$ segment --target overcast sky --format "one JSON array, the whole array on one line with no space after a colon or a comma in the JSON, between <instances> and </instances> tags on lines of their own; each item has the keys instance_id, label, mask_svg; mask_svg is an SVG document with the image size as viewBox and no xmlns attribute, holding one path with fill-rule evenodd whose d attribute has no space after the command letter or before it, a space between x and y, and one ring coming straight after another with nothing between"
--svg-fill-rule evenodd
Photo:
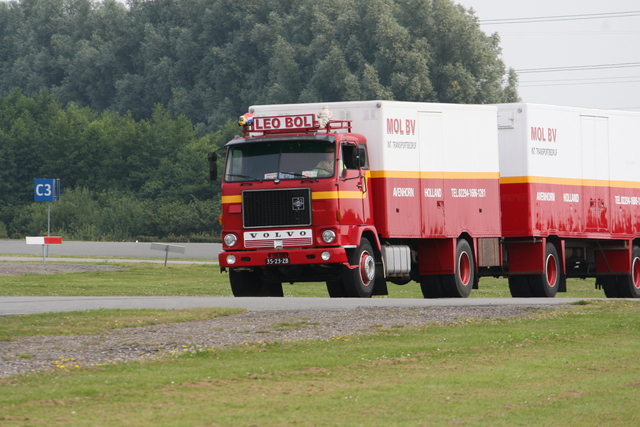
<instances>
[{"instance_id":1,"label":"overcast sky","mask_svg":"<svg viewBox=\"0 0 640 427\"><path fill-rule=\"evenodd\" d=\"M500 35L504 63L519 72L519 93L523 101L528 102L612 109L626 109L640 111L640 0L544 0L526 1L504 0L453 0L465 7L474 9L484 31L489 34L496 32ZM572 16L561 20L544 20L527 23L493 23L489 21L520 18L555 17ZM539 70L546 68L562 68L565 70L552 72ZM596 69L581 70L575 67L596 66ZM623 17L618 14L623 12L630 16Z\"/></svg>"}]
</instances>

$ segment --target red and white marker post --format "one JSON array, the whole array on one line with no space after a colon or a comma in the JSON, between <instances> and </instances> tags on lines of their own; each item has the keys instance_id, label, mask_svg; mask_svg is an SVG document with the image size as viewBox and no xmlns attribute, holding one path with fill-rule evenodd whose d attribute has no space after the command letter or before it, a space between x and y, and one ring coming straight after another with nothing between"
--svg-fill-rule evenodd
<instances>
[{"instance_id":1,"label":"red and white marker post","mask_svg":"<svg viewBox=\"0 0 640 427\"><path fill-rule=\"evenodd\" d=\"M46 245L53 244L62 244L62 237L43 237L37 236L35 237L26 237L26 244L30 245L31 244L38 244L42 245L43 255L43 263L46 264L46 260L45 249Z\"/></svg>"}]
</instances>

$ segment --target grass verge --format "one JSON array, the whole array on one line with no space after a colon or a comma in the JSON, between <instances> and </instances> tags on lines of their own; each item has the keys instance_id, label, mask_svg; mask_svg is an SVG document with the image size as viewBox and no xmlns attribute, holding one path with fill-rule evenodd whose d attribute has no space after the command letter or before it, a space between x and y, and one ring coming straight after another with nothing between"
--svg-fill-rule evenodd
<instances>
[{"instance_id":1,"label":"grass verge","mask_svg":"<svg viewBox=\"0 0 640 427\"><path fill-rule=\"evenodd\" d=\"M640 304L636 302L603 301L535 313L529 317L485 320L461 319L454 324L431 324L416 328L385 330L376 335L344 337L323 341L252 345L229 350L190 351L171 359L17 377L0 381L0 420L3 425L137 425L237 425L392 426L425 425L504 426L508 425L567 426L639 425L640 417L636 403L640 380L636 354L640 344Z\"/></svg>"},{"instance_id":2,"label":"grass verge","mask_svg":"<svg viewBox=\"0 0 640 427\"><path fill-rule=\"evenodd\" d=\"M109 265L121 267L122 271L98 271L77 273L33 274L14 276L0 276L0 296L231 296L228 274L220 272L219 267L214 265L163 265L143 263L137 264L123 264L109 263ZM604 298L604 291L595 289L594 280L568 279L567 284L568 293L557 293L557 298L567 297L576 298ZM324 283L283 283L284 295L290 297L329 297ZM510 297L507 280L488 277L480 279L480 288L472 291L471 297ZM389 298L423 298L419 284L413 282L400 286L388 282Z\"/></svg>"},{"instance_id":3,"label":"grass verge","mask_svg":"<svg viewBox=\"0 0 640 427\"><path fill-rule=\"evenodd\" d=\"M103 333L108 330L152 325L204 320L247 311L243 309L225 308L194 308L183 310L137 309L103 309L87 311L79 311L59 313L48 313L21 315L5 316L0 323L0 341L14 340L20 337L35 336L86 335Z\"/></svg>"}]
</instances>

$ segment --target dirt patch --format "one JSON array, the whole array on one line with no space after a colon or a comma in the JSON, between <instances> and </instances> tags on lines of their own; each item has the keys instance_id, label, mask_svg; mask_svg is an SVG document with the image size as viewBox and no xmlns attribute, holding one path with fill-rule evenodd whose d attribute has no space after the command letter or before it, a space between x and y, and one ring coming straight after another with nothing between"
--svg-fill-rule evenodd
<instances>
[{"instance_id":1,"label":"dirt patch","mask_svg":"<svg viewBox=\"0 0 640 427\"><path fill-rule=\"evenodd\" d=\"M71 273L93 271L108 271L125 270L121 267L104 265L82 264L52 264L21 262L0 262L0 275L14 275L37 274Z\"/></svg>"},{"instance_id":2,"label":"dirt patch","mask_svg":"<svg viewBox=\"0 0 640 427\"><path fill-rule=\"evenodd\" d=\"M550 310L552 306L538 306L532 304L518 306L496 305L489 306L419 307L406 309L390 308L373 308L310 310L276 310L248 312L206 320L115 329L96 335L22 337L12 341L0 341L0 379L35 371L53 369L63 372L76 366L85 367L177 355L202 350L212 350L250 344L286 343L309 340L357 340L354 336L360 334L393 333L394 328L422 326L429 323L444 324L454 322L460 319L505 318L517 316L530 316L539 310ZM305 319L309 321L296 323L290 328L280 328L283 322L294 323L290 319ZM309 373L322 368L309 368ZM389 359L384 363L397 363Z\"/></svg>"}]
</instances>

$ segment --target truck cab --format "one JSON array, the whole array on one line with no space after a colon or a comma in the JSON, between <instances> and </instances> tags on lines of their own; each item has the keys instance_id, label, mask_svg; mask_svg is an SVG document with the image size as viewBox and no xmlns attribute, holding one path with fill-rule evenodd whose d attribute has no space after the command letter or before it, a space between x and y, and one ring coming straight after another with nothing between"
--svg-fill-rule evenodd
<instances>
[{"instance_id":1,"label":"truck cab","mask_svg":"<svg viewBox=\"0 0 640 427\"><path fill-rule=\"evenodd\" d=\"M253 117L248 113L238 122L243 128L243 135L226 144L226 157L222 180L222 199L223 251L218 255L221 268L228 271L234 296L283 296L282 282L326 282L331 296L346 296L367 297L374 293L376 264L381 262L378 243L373 225L371 202L368 191L369 164L365 137L351 132L351 122L324 120L320 111L317 115L309 114Z\"/></svg>"}]
</instances>

